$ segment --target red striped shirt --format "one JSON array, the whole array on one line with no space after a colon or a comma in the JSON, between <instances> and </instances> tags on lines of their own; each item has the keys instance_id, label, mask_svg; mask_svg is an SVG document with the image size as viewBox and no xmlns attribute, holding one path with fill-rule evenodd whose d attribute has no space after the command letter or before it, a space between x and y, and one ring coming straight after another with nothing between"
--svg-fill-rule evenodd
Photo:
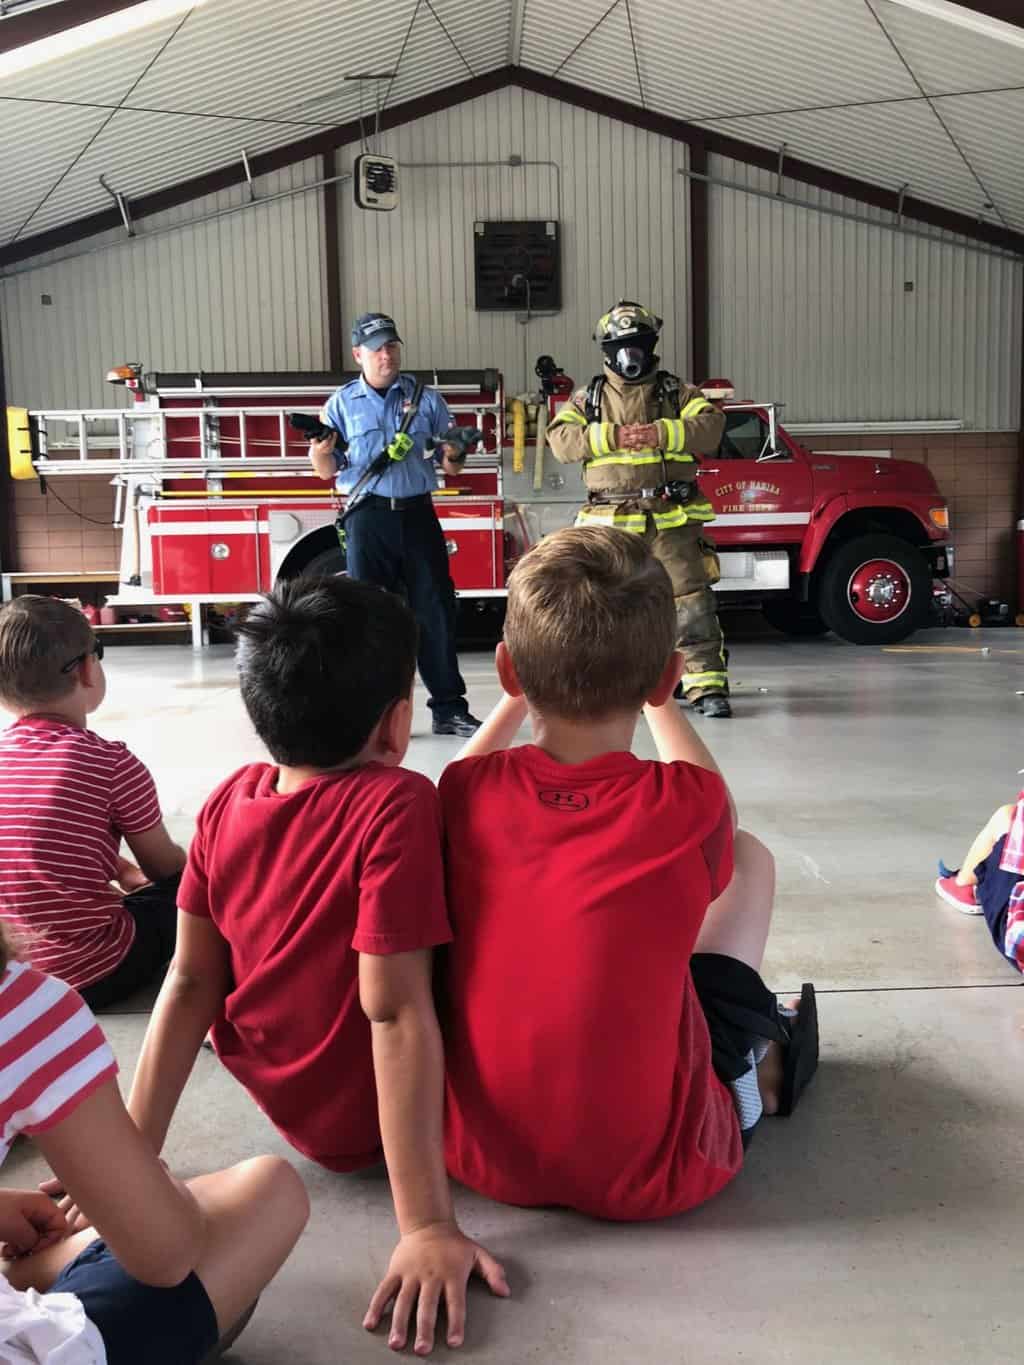
<instances>
[{"instance_id":1,"label":"red striped shirt","mask_svg":"<svg viewBox=\"0 0 1024 1365\"><path fill-rule=\"evenodd\" d=\"M89 1094L118 1073L112 1052L92 1013L78 994L63 982L45 975L23 962L11 962L0 976L0 1162L4 1159L15 1137L21 1132L30 1136L52 1127L70 1114Z\"/></svg>"},{"instance_id":2,"label":"red striped shirt","mask_svg":"<svg viewBox=\"0 0 1024 1365\"><path fill-rule=\"evenodd\" d=\"M134 940L135 922L109 881L115 876L121 836L140 833L160 823L161 814L153 779L146 766L121 744L55 718L25 717L0 733L0 915L11 927L32 964L74 986L85 987L109 975L126 956Z\"/></svg>"}]
</instances>

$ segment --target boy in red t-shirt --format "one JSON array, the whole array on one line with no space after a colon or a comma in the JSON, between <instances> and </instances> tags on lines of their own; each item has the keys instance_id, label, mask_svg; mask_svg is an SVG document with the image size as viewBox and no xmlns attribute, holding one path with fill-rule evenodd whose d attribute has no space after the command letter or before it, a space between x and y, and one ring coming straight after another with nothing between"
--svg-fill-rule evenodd
<instances>
[{"instance_id":1,"label":"boy in red t-shirt","mask_svg":"<svg viewBox=\"0 0 1024 1365\"><path fill-rule=\"evenodd\" d=\"M293 1146L329 1170L348 1172L386 1158L401 1236L389 1269L369 1307L364 1324L372 1330L396 1295L389 1343L401 1348L418 1297L415 1349L422 1354L432 1347L439 1300L447 1299L449 1346L462 1342L467 1279L478 1272L496 1294L508 1294L503 1269L486 1251L463 1236L455 1221L442 1155L443 1054L432 994L432 949L451 939L444 898L439 805L432 782L400 766L409 742L417 634L413 616L397 598L373 586L339 577L287 581L252 609L239 630L238 664L243 702L274 763L251 763L214 791L200 813L179 895L178 949L146 1034L129 1101L130 1113L158 1151L207 1031L221 1060Z\"/></svg>"},{"instance_id":2,"label":"boy in red t-shirt","mask_svg":"<svg viewBox=\"0 0 1024 1365\"><path fill-rule=\"evenodd\" d=\"M763 844L736 829L732 800L712 758L671 698L682 668L670 578L639 537L594 526L564 530L545 539L520 562L510 580L504 643L498 646L497 668L506 696L440 781L453 938L448 957L446 1156L450 1174L483 1194L517 1205L566 1205L599 1217L632 1220L672 1215L710 1198L734 1176L760 1113L789 1113L816 1066L818 1041L813 987L783 1011L758 977L772 909L774 864ZM640 761L629 750L643 704L661 761ZM528 710L535 744L508 749Z\"/></svg>"},{"instance_id":3,"label":"boy in red t-shirt","mask_svg":"<svg viewBox=\"0 0 1024 1365\"><path fill-rule=\"evenodd\" d=\"M102 646L82 612L60 599L23 594L0 610L0 704L17 718L0 735L0 914L33 966L73 985L93 1009L109 1007L159 977L174 953L177 890L186 855L170 838L163 821L154 781L147 767L120 742L107 740L88 728L88 717L102 704L106 690ZM138 864L119 854L123 838Z\"/></svg>"}]
</instances>

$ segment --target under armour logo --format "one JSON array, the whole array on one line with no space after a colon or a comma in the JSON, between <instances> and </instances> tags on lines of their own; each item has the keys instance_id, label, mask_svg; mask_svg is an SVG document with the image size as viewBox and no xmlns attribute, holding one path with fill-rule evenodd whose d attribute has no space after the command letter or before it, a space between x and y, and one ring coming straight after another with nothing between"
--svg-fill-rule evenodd
<instances>
[{"instance_id":1,"label":"under armour logo","mask_svg":"<svg viewBox=\"0 0 1024 1365\"><path fill-rule=\"evenodd\" d=\"M586 795L576 792L549 789L540 791L539 796L540 801L550 808L567 812L579 812L587 809L590 803Z\"/></svg>"}]
</instances>

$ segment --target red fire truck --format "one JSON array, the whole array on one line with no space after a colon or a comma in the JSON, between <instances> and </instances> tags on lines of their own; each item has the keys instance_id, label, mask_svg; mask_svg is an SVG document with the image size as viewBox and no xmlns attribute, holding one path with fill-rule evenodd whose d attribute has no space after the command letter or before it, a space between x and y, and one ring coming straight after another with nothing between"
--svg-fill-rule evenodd
<instances>
[{"instance_id":1,"label":"red fire truck","mask_svg":"<svg viewBox=\"0 0 1024 1365\"><path fill-rule=\"evenodd\" d=\"M123 528L121 582L115 606L191 605L194 642L201 642L203 605L254 600L279 579L303 572L341 572L345 558L336 533L337 497L310 469L306 441L288 425L288 413L318 414L329 393L353 376L318 373L247 374L152 373L132 364L110 372L109 378L130 388L134 400L128 408L45 411L7 410L13 476L109 475L114 489L114 524ZM903 638L929 617L933 578L950 572L947 505L926 467L894 459L815 453L784 431L777 403L740 401L714 390L726 414L726 431L717 456L703 458L698 476L717 513L713 531L723 564L719 590L729 599L760 602L772 624L793 634L832 631L855 643L887 643ZM506 499L503 459L509 448L502 377L494 370L415 372L443 395L456 421L484 432L463 473L434 495L459 597L482 604L504 597L507 569L540 534L572 520L576 500L543 506ZM555 476L570 492L578 471L561 468ZM535 488L545 488L541 439Z\"/></svg>"}]
</instances>

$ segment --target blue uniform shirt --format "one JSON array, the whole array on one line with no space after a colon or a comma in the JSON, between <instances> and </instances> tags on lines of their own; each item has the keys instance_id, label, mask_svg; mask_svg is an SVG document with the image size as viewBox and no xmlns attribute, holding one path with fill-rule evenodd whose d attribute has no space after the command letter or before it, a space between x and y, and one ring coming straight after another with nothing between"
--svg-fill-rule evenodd
<instances>
[{"instance_id":1,"label":"blue uniform shirt","mask_svg":"<svg viewBox=\"0 0 1024 1365\"><path fill-rule=\"evenodd\" d=\"M336 390L323 409L322 420L337 431L348 444L346 466L339 469L335 486L342 493L349 492L365 473L368 466L396 435L416 383L411 375L400 374L385 395L381 395L361 376ZM433 389L425 387L422 392L418 412L408 431L415 445L402 462L391 461L389 469L368 484L366 491L389 497L410 497L430 492L437 487L437 468L442 456L440 449L433 453L426 451L427 439L444 435L453 425L452 417L442 397ZM340 450L336 452L340 462L345 458Z\"/></svg>"}]
</instances>

